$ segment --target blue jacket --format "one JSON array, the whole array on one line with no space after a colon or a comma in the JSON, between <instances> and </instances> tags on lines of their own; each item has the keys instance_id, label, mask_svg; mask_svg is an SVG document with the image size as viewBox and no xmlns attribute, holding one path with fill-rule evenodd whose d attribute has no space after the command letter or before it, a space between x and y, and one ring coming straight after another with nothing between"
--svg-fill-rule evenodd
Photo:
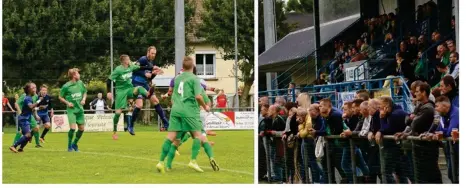
<instances>
[{"instance_id":1,"label":"blue jacket","mask_svg":"<svg viewBox=\"0 0 466 188\"><path fill-rule=\"evenodd\" d=\"M132 80L141 83L147 83L147 79L148 80L145 75L145 74L147 71L151 72L148 70L142 70L140 69L135 71L134 70ZM138 61L139 65L142 67L152 67L153 65L151 61L150 63L147 57L147 56L142 56Z\"/></svg>"},{"instance_id":2,"label":"blue jacket","mask_svg":"<svg viewBox=\"0 0 466 188\"><path fill-rule=\"evenodd\" d=\"M405 130L406 126L405 119L408 114L403 110L401 106L397 105L393 105L392 110L392 112L388 114L385 118L381 118L380 120L380 124L381 126L379 131L384 135L393 135L398 132L402 132Z\"/></svg>"},{"instance_id":3,"label":"blue jacket","mask_svg":"<svg viewBox=\"0 0 466 188\"><path fill-rule=\"evenodd\" d=\"M371 133L376 134L380 129L381 124L379 123L381 122L380 119L380 112L377 110L372 117L370 124L370 132L373 132Z\"/></svg>"},{"instance_id":4,"label":"blue jacket","mask_svg":"<svg viewBox=\"0 0 466 188\"><path fill-rule=\"evenodd\" d=\"M324 118L326 126L327 124L327 129L329 129L330 135L340 135L343 131L345 126L344 123L342 116L342 112L336 108L332 108L328 117Z\"/></svg>"},{"instance_id":5,"label":"blue jacket","mask_svg":"<svg viewBox=\"0 0 466 188\"><path fill-rule=\"evenodd\" d=\"M312 120L314 123L315 121L314 128L316 131L316 136L325 136L326 134L326 128L325 124L324 119L322 116L318 116L317 118Z\"/></svg>"},{"instance_id":6,"label":"blue jacket","mask_svg":"<svg viewBox=\"0 0 466 188\"><path fill-rule=\"evenodd\" d=\"M444 116L442 116L442 121L444 125L444 127L440 126L438 126L437 131L443 131L444 138L445 137L451 137L451 132L453 128L457 128L459 131L459 110L457 107L453 106L451 106L450 111Z\"/></svg>"}]
</instances>

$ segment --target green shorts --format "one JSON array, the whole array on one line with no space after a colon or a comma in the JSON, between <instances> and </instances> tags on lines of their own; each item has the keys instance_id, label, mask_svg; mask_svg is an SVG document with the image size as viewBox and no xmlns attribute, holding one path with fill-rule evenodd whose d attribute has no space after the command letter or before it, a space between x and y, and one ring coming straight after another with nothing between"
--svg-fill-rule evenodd
<instances>
[{"instance_id":1,"label":"green shorts","mask_svg":"<svg viewBox=\"0 0 466 188\"><path fill-rule=\"evenodd\" d=\"M80 125L84 125L85 123L84 110L76 111L73 109L67 109L67 113L68 121L70 126L74 124Z\"/></svg>"},{"instance_id":2,"label":"green shorts","mask_svg":"<svg viewBox=\"0 0 466 188\"><path fill-rule=\"evenodd\" d=\"M30 128L32 129L36 128L38 124L33 114L30 118Z\"/></svg>"},{"instance_id":3,"label":"green shorts","mask_svg":"<svg viewBox=\"0 0 466 188\"><path fill-rule=\"evenodd\" d=\"M171 116L169 122L169 124L168 131L173 132L183 132L200 131L203 129L201 121L199 117L177 117Z\"/></svg>"},{"instance_id":4,"label":"green shorts","mask_svg":"<svg viewBox=\"0 0 466 188\"><path fill-rule=\"evenodd\" d=\"M122 89L117 89L116 91L115 108L116 109L126 109L128 105L128 104L127 100L133 98L134 98L134 96L133 92L135 88L131 87L132 88Z\"/></svg>"}]
</instances>

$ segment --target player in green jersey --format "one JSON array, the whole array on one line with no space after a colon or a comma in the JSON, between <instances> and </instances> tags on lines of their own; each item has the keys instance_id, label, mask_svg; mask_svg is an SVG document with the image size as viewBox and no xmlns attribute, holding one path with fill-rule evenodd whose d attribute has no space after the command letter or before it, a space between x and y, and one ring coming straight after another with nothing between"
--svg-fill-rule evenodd
<instances>
[{"instance_id":1,"label":"player in green jersey","mask_svg":"<svg viewBox=\"0 0 466 188\"><path fill-rule=\"evenodd\" d=\"M68 76L70 77L70 81L69 81L62 86L59 96L59 100L67 105L67 114L70 127L68 134L68 151L71 152L74 150L79 152L77 143L82 136L84 131L85 119L83 106L85 102L87 95L87 90L84 84L80 79L79 69L73 68L68 70ZM76 137L73 142L73 138L76 128L78 125L78 130L76 133Z\"/></svg>"},{"instance_id":2,"label":"player in green jersey","mask_svg":"<svg viewBox=\"0 0 466 188\"><path fill-rule=\"evenodd\" d=\"M40 145L39 127L36 119L40 118L39 117L37 114L37 111L34 111L32 116L31 116L29 121L30 125L30 128L36 144L35 148L39 148L43 147ZM24 92L17 100L15 104L16 110L17 108L17 113L18 115L21 114L22 110L23 102L26 96L26 95ZM18 125L17 132L14 139L14 143L18 141L21 138L22 134L19 126ZM39 98L37 94L35 94L32 98L33 102L35 102L39 100ZM23 150L23 148L21 148L17 151L22 152ZM28 141L31 142L31 140Z\"/></svg>"},{"instance_id":3,"label":"player in green jersey","mask_svg":"<svg viewBox=\"0 0 466 188\"><path fill-rule=\"evenodd\" d=\"M109 77L107 81L107 99L113 99L113 96L111 92L111 83L115 81L116 97L114 102L115 110L115 114L113 120L114 130L113 136L112 136L114 140L118 139L117 132L117 125L121 114L123 110L127 108L129 99L133 99L140 95L147 97L149 93L148 93L146 89L140 86L134 87L131 81L133 71L138 70L151 70L154 68L151 66L141 66L134 64L130 63L130 59L128 55L124 54L120 56L121 65L116 67ZM134 135L132 124L128 124L128 132L132 135Z\"/></svg>"},{"instance_id":4,"label":"player in green jersey","mask_svg":"<svg viewBox=\"0 0 466 188\"><path fill-rule=\"evenodd\" d=\"M214 159L214 155L213 150L211 146L211 143L208 141L206 131L202 127L201 134L202 132L200 139L203 144L202 146L203 146L205 152L208 156L210 161L210 163L214 171L219 171L219 167ZM171 170L172 166L172 162L175 156L175 152L177 152L182 143L183 143L192 137L188 132L184 132L181 140L178 144L179 145L172 144L168 154L167 157L167 162L166 164L167 170ZM200 120L201 118L202 125L205 125L205 119L207 115L207 113L201 106L200 116ZM207 106L211 106L211 102L204 89L201 94Z\"/></svg>"},{"instance_id":5,"label":"player in green jersey","mask_svg":"<svg viewBox=\"0 0 466 188\"><path fill-rule=\"evenodd\" d=\"M184 72L175 78L174 89L174 93L171 98L173 106L171 110L167 137L162 146L162 150L159 163L155 166L159 172L164 173L165 169L164 161L170 150L172 144L178 145L180 141L183 132L190 132L193 136L193 142L191 160L188 166L199 172L204 172L197 164L196 159L201 147L201 142L200 138L201 136L202 124L200 118L200 112L199 105L203 107L206 111L210 111L210 107L206 105L201 94L202 94L202 88L196 75L193 74L194 60L190 57L185 57L183 61L183 66Z\"/></svg>"}]
</instances>

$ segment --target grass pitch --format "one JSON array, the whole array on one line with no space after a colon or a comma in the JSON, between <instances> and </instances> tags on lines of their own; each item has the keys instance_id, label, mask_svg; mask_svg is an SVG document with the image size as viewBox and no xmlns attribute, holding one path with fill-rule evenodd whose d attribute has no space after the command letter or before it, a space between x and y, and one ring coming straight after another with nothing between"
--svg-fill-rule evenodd
<instances>
[{"instance_id":1,"label":"grass pitch","mask_svg":"<svg viewBox=\"0 0 466 188\"><path fill-rule=\"evenodd\" d=\"M218 172L213 171L202 147L197 159L198 163L205 172L199 173L187 167L191 154L192 139L180 147L181 156L176 156L173 163L173 170L164 174L158 173L155 167L160 156L161 146L167 132L156 132L153 128L136 126L136 136L132 136L125 132L119 132L119 140L112 140L112 132L101 132L95 133L85 132L79 143L80 152L67 152L67 133L48 133L46 137L46 143L42 144L43 148L36 149L34 140L27 145L23 153L12 153L8 148L12 144L14 136L14 129L7 129L3 135L3 183L12 184L70 184L93 183L130 184L158 183L169 184L174 183L178 184L193 183L254 183L254 146L253 131L217 131L217 136L208 138L214 142L214 156L220 168Z\"/></svg>"}]
</instances>

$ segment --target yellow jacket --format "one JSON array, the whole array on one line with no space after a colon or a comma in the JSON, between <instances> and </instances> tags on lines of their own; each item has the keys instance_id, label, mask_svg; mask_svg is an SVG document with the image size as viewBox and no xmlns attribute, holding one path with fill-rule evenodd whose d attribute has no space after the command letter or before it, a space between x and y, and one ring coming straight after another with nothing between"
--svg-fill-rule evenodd
<instances>
[{"instance_id":1,"label":"yellow jacket","mask_svg":"<svg viewBox=\"0 0 466 188\"><path fill-rule=\"evenodd\" d=\"M309 134L308 128L312 128L312 119L309 114L307 114L304 123L300 124L298 127L298 133L300 138L313 138L313 136Z\"/></svg>"}]
</instances>

